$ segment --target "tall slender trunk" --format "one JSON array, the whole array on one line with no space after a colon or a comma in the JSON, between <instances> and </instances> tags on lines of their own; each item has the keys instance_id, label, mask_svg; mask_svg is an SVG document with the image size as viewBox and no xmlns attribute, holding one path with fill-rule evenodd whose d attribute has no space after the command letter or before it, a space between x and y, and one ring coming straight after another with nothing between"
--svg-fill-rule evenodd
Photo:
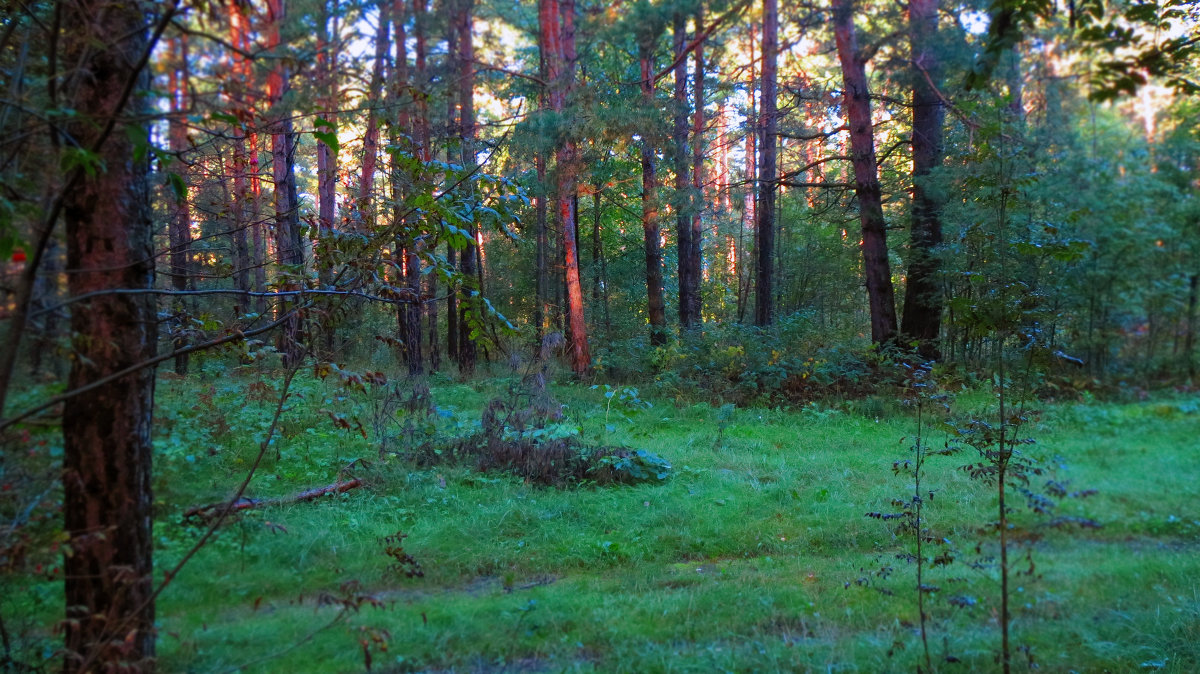
<instances>
[{"instance_id":1,"label":"tall slender trunk","mask_svg":"<svg viewBox=\"0 0 1200 674\"><path fill-rule=\"evenodd\" d=\"M692 180L691 234L688 251L689 265L693 275L693 286L690 298L691 304L689 311L695 326L703 323L701 285L703 278L702 244L703 240L703 214L707 201L705 197L704 138L705 119L704 108L704 90L705 70L703 41L694 47L693 116L692 143L693 157ZM698 36L704 28L703 19L703 4L697 8L694 18L695 31Z\"/></svg>"},{"instance_id":2,"label":"tall slender trunk","mask_svg":"<svg viewBox=\"0 0 1200 674\"><path fill-rule=\"evenodd\" d=\"M297 291L302 285L303 249L299 224L296 181L294 169L295 153L297 142L290 111L283 108L283 99L290 86L290 74L283 59L277 59L275 66L268 76L268 94L271 106L271 137L272 173L274 188L276 250L281 276L280 288ZM277 340L277 348L283 355L286 367L295 364L302 354L300 317L294 314L282 327ZM269 49L279 49L281 24L286 20L286 0L268 0L269 25L267 31L267 45ZM290 311L295 301L282 301L280 308L281 312Z\"/></svg>"},{"instance_id":3,"label":"tall slender trunk","mask_svg":"<svg viewBox=\"0 0 1200 674\"><path fill-rule=\"evenodd\" d=\"M251 212L247 175L250 164L248 152L256 152L254 147L247 148L247 131L240 127L234 129L232 166L233 177L231 244L234 288L245 291L251 290L251 277L252 257L247 236L248 230L253 226L254 216ZM236 52L233 56L233 70L235 74L234 98L235 116L244 120L252 117L252 73L248 58ZM250 29L243 4L236 0L229 0L230 42L241 50L248 44Z\"/></svg>"},{"instance_id":4,"label":"tall slender trunk","mask_svg":"<svg viewBox=\"0 0 1200 674\"><path fill-rule=\"evenodd\" d=\"M776 209L776 179L777 125L776 102L778 34L778 0L763 0L763 19L761 97L761 128L760 167L758 179L759 195L757 210L757 267L755 295L755 324L761 327L770 325L774 318L773 300L774 248Z\"/></svg>"},{"instance_id":5,"label":"tall slender trunk","mask_svg":"<svg viewBox=\"0 0 1200 674\"><path fill-rule=\"evenodd\" d=\"M868 88L864 61L858 49L853 20L853 0L833 0L835 38L844 81L844 103L849 121L852 161L862 232L862 249L870 313L872 341L877 345L893 341L897 333L897 324L887 248L885 222L882 209L881 189L878 177Z\"/></svg>"},{"instance_id":6,"label":"tall slender trunk","mask_svg":"<svg viewBox=\"0 0 1200 674\"><path fill-rule=\"evenodd\" d=\"M364 137L362 167L354 217L351 223L360 231L369 232L373 230L374 214L372 209L375 175L378 162L379 144L379 120L384 80L384 65L389 49L391 0L380 0L378 4L378 24L374 41L375 51L371 77L369 82L366 102L367 108L367 121Z\"/></svg>"},{"instance_id":7,"label":"tall slender trunk","mask_svg":"<svg viewBox=\"0 0 1200 674\"><path fill-rule=\"evenodd\" d=\"M446 336L447 354L451 361L458 362L459 338L459 300L460 285L456 284L447 291L447 331ZM457 92L451 91L446 94L446 122L444 142L446 164L455 163L451 150L452 139L458 138L461 134L459 129ZM458 53L458 34L456 21L446 21L447 37L447 58L455 58ZM446 253L447 265L452 270L458 270L458 252L447 242ZM442 12L452 13L454 0L445 0ZM423 52L424 46L417 46ZM419 45L424 43L419 37Z\"/></svg>"},{"instance_id":8,"label":"tall slender trunk","mask_svg":"<svg viewBox=\"0 0 1200 674\"><path fill-rule=\"evenodd\" d=\"M338 95L336 78L337 70L337 14L329 11L329 0L322 0L322 10L319 18L317 62L317 77L319 114L326 124L325 131L335 128L329 117L337 108ZM332 238L335 225L336 207L337 158L331 147L318 140L317 149L318 238L332 246ZM333 283L333 267L328 259L317 259L320 286L327 287ZM330 33L329 24L331 18L334 22L334 30ZM325 248L327 256L331 250Z\"/></svg>"},{"instance_id":9,"label":"tall slender trunk","mask_svg":"<svg viewBox=\"0 0 1200 674\"><path fill-rule=\"evenodd\" d=\"M691 180L689 175L690 163L688 140L687 81L687 60L684 52L687 41L686 27L687 19L682 12L676 11L672 21L673 53L675 60L673 90L673 121L671 151L675 176L675 198L678 278L678 313L681 329L690 329L696 322L692 312L694 304L692 297L696 290L695 271L691 266Z\"/></svg>"},{"instance_id":10,"label":"tall slender trunk","mask_svg":"<svg viewBox=\"0 0 1200 674\"><path fill-rule=\"evenodd\" d=\"M658 214L658 202L655 154L652 140L656 135L652 129L647 129L641 139L642 197L642 224L644 232L648 313L651 345L657 346L667 343L662 267L661 235ZM654 103L653 78L653 50L657 35L650 35L645 37L639 47L639 56L643 102L647 109L653 109Z\"/></svg>"},{"instance_id":11,"label":"tall slender trunk","mask_svg":"<svg viewBox=\"0 0 1200 674\"><path fill-rule=\"evenodd\" d=\"M174 158L174 169L178 178L172 198L168 237L170 242L171 286L176 291L187 291L190 282L191 230L190 210L188 196L187 166L182 157L187 149L187 133L183 117L187 112L188 73L187 68L188 52L186 34L172 39L172 51L173 57L168 74L171 116L168 125L169 148ZM176 374L183 375L188 372L188 354L176 355L174 364ZM183 335L183 324L178 321L174 327L176 334L173 345L177 350L185 345L187 340ZM181 296L172 302L172 310L177 317L186 314L186 304Z\"/></svg>"},{"instance_id":12,"label":"tall slender trunk","mask_svg":"<svg viewBox=\"0 0 1200 674\"><path fill-rule=\"evenodd\" d=\"M458 37L457 75L460 122L459 126L461 158L464 168L474 167L475 163L475 120L473 92L474 88L474 48L471 13L475 0L456 0L456 10L454 20ZM461 373L470 374L475 370L477 354L476 345L471 336L472 326L482 318L477 314L481 302L477 278L478 260L477 230L473 215L466 223L466 230L472 244L462 249L459 254L461 271L464 278L464 293L460 301L458 324L458 363Z\"/></svg>"},{"instance_id":13,"label":"tall slender trunk","mask_svg":"<svg viewBox=\"0 0 1200 674\"><path fill-rule=\"evenodd\" d=\"M937 346L943 308L943 300L936 249L943 241L940 217L941 200L936 197L937 190L929 184L931 171L942 164L944 108L936 89L940 70L936 53L931 45L936 44L939 0L909 0L910 47L914 69L912 140L913 165L912 169L913 187L911 222L911 245L901 331L904 338L917 340L919 353L926 358L936 359L940 357Z\"/></svg>"},{"instance_id":14,"label":"tall slender trunk","mask_svg":"<svg viewBox=\"0 0 1200 674\"><path fill-rule=\"evenodd\" d=\"M156 350L156 307L150 294L102 294L109 290L152 288L154 283L153 226L149 201L148 161L137 157L134 139L149 132L137 122L119 121L103 145L98 142L108 121L143 119L148 79L135 68L148 46L145 5L107 0L82 0L62 5L63 62L79 69L68 133L83 148L95 148L105 170L85 175L64 195L64 213L69 295L101 294L73 307L71 314L74 353L67 388L78 391L100 379L153 357ZM145 368L67 399L62 413L64 530L67 536L63 566L66 607L64 672L152 669L155 650L152 549L151 431L155 369ZM126 110L123 92L134 84Z\"/></svg>"},{"instance_id":15,"label":"tall slender trunk","mask_svg":"<svg viewBox=\"0 0 1200 674\"><path fill-rule=\"evenodd\" d=\"M535 328L535 353L540 350L542 341L547 329L547 323L551 312L548 285L548 243L547 200L548 193L546 157L544 150L538 149L535 160L537 187L535 218L536 239L535 280L536 293L534 318Z\"/></svg>"},{"instance_id":16,"label":"tall slender trunk","mask_svg":"<svg viewBox=\"0 0 1200 674\"><path fill-rule=\"evenodd\" d=\"M403 283L411 292L413 301L397 306L398 333L403 345L403 355L410 375L424 374L422 347L422 291L421 256L424 234L415 227L414 223L402 221L404 187L412 182L409 176L403 175L393 159L392 175L393 195L393 228L395 232L398 267L403 270ZM391 108L395 110L396 120L391 126L391 143L397 147L406 147L426 165L431 155L426 123L420 124L421 132L414 132L410 108L413 98L406 93L409 86L408 59L405 8L405 0L392 0L391 12L395 35L396 54L391 76L390 96ZM423 53L419 70L424 71Z\"/></svg>"}]
</instances>

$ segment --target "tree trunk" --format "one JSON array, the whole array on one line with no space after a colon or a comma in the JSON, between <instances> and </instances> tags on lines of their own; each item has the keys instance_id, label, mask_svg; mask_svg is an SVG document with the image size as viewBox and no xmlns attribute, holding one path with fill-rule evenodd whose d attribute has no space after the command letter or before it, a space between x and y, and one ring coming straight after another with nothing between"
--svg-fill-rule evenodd
<instances>
[{"instance_id":1,"label":"tree trunk","mask_svg":"<svg viewBox=\"0 0 1200 674\"><path fill-rule=\"evenodd\" d=\"M757 269L755 295L755 324L761 327L769 326L774 320L773 300L774 248L776 208L776 178L777 126L776 101L778 34L778 0L763 0L763 18L761 96L761 126L760 167L758 179L759 193L757 208Z\"/></svg>"},{"instance_id":2,"label":"tree trunk","mask_svg":"<svg viewBox=\"0 0 1200 674\"><path fill-rule=\"evenodd\" d=\"M555 198L558 223L562 230L562 242L569 325L572 370L581 377L590 370L591 364L584 313L576 235L576 219L575 198L578 156L575 142L566 129L560 131L556 153L556 170L557 186ZM575 0L539 0L539 23L542 35L542 46L546 54L551 107L560 115L566 110L566 101L573 88L577 57L575 43Z\"/></svg>"},{"instance_id":3,"label":"tree trunk","mask_svg":"<svg viewBox=\"0 0 1200 674\"><path fill-rule=\"evenodd\" d=\"M652 346L666 345L665 310L662 269L661 235L658 214L657 182L654 151L652 140L656 135L652 129L648 129L642 134L641 143L642 191L642 224L644 232L648 313L650 330L650 342ZM654 103L652 58L657 35L648 35L639 46L640 55L641 85L644 104L648 110L653 109Z\"/></svg>"},{"instance_id":4,"label":"tree trunk","mask_svg":"<svg viewBox=\"0 0 1200 674\"><path fill-rule=\"evenodd\" d=\"M289 75L284 59L278 59L268 78L268 95L270 100L272 117L271 130L272 168L274 188L276 250L281 276L280 288L287 290L298 290L302 287L303 248L301 238L294 167L296 140L290 112L283 108L283 99L290 86ZM282 354L285 367L296 364L302 353L300 316L294 314L281 328L276 347ZM285 0L268 0L269 24L267 32L267 45L269 49L278 49L280 45L280 28L286 17ZM296 301L281 301L280 312L291 311Z\"/></svg>"},{"instance_id":5,"label":"tree trunk","mask_svg":"<svg viewBox=\"0 0 1200 674\"><path fill-rule=\"evenodd\" d=\"M188 195L187 164L181 159L187 148L187 132L183 117L186 113L188 84L187 65L188 54L186 34L172 39L172 61L169 72L170 109L172 114L168 123L169 148L174 158L174 170L178 178L171 198L171 215L168 225L170 248L171 285L174 290L187 291L190 282L191 226ZM173 343L176 351L186 345L186 340L183 336L185 324L182 319L186 314L186 304L181 296L172 302L172 312L178 319L173 327L176 333ZM188 372L188 354L176 355L174 364L176 374L183 375Z\"/></svg>"},{"instance_id":6,"label":"tree trunk","mask_svg":"<svg viewBox=\"0 0 1200 674\"><path fill-rule=\"evenodd\" d=\"M402 214L404 198L403 187L411 182L410 177L403 175L393 159L392 175L393 203L393 218L392 227L395 233L396 256L394 262L403 273L402 282L411 292L415 301L397 306L398 335L403 344L403 357L410 375L421 375L424 371L422 350L421 253L423 245L423 232L417 230L412 223L403 221ZM391 0L396 47L396 60L392 70L390 90L391 107L396 111L396 120L391 126L390 142L396 147L406 147L424 163L428 164L430 153L427 124L421 125L425 136L413 131L409 109L413 99L405 93L409 82L405 5L404 0ZM424 71L423 52L420 59L420 72Z\"/></svg>"},{"instance_id":7,"label":"tree trunk","mask_svg":"<svg viewBox=\"0 0 1200 674\"><path fill-rule=\"evenodd\" d=\"M253 226L254 218L250 208L250 194L247 184L247 171L250 167L248 152L256 152L256 148L247 146L247 131L240 127L233 130L233 183L232 206L233 218L231 236L233 279L234 288L245 291L251 290L251 274L252 260L247 231ZM233 70L236 75L233 99L234 113L241 121L252 118L252 73L249 60L236 52L233 56ZM250 29L243 5L236 0L230 0L229 9L230 31L230 43L243 50L249 42L248 35Z\"/></svg>"},{"instance_id":8,"label":"tree trunk","mask_svg":"<svg viewBox=\"0 0 1200 674\"><path fill-rule=\"evenodd\" d=\"M548 242L547 199L548 193L546 160L545 153L539 149L535 158L538 189L535 214L536 240L535 281L536 294L534 319L535 327L535 353L540 352L542 342L547 330L549 317L551 312L548 285Z\"/></svg>"},{"instance_id":9,"label":"tree trunk","mask_svg":"<svg viewBox=\"0 0 1200 674\"><path fill-rule=\"evenodd\" d=\"M330 14L328 0L323 0L319 24L318 50L317 54L318 102L324 121L333 124L328 118L338 107L338 96L336 79L337 49L336 12L333 18L335 29L331 36L329 29ZM317 148L318 232L318 238L331 247L336 215L337 158L331 147L318 140ZM333 281L333 268L329 259L318 259L319 280L321 287L329 287ZM325 127L322 131L329 132L333 127ZM326 247L326 256L332 251Z\"/></svg>"},{"instance_id":10,"label":"tree trunk","mask_svg":"<svg viewBox=\"0 0 1200 674\"><path fill-rule=\"evenodd\" d=\"M936 90L939 70L936 54L931 45L936 43L939 0L909 0L910 46L914 65L912 150L913 156L913 191L911 223L911 247L901 329L904 338L917 340L918 352L925 358L940 359L937 345L943 308L943 300L936 249L943 241L940 217L941 201L936 196L937 190L929 184L931 171L942 164L944 108Z\"/></svg>"},{"instance_id":11,"label":"tree trunk","mask_svg":"<svg viewBox=\"0 0 1200 674\"><path fill-rule=\"evenodd\" d=\"M862 249L870 313L872 341L877 345L893 341L897 332L894 296L890 272L880 185L878 178L868 89L864 62L858 49L853 21L853 0L833 0L835 38L844 81L844 103L850 128L852 164L855 176L855 191L859 206L862 229Z\"/></svg>"},{"instance_id":12,"label":"tree trunk","mask_svg":"<svg viewBox=\"0 0 1200 674\"><path fill-rule=\"evenodd\" d=\"M674 59L673 122L671 150L675 175L675 190L678 284L679 289L678 310L680 325L684 330L690 329L696 322L692 312L694 304L692 297L696 290L695 271L691 266L691 180L689 175L690 163L688 140L687 80L686 37L686 16L678 11L673 14L672 26Z\"/></svg>"},{"instance_id":13,"label":"tree trunk","mask_svg":"<svg viewBox=\"0 0 1200 674\"><path fill-rule=\"evenodd\" d=\"M454 20L458 37L458 90L460 122L461 161L467 171L475 165L475 118L473 93L474 87L474 48L471 13L475 0L456 0L456 10ZM474 372L477 356L476 345L471 336L472 324L478 324L482 317L478 315L480 300L477 282L478 260L477 229L472 215L464 227L472 243L459 252L460 270L464 279L464 292L460 302L458 322L458 363L460 372L468 375Z\"/></svg>"},{"instance_id":14,"label":"tree trunk","mask_svg":"<svg viewBox=\"0 0 1200 674\"><path fill-rule=\"evenodd\" d=\"M153 671L155 642L152 566L151 428L155 369L147 368L67 399L63 412L63 511L69 551L63 558L65 599L65 671ZM65 220L70 297L116 289L152 288L154 276L153 234L147 178L148 161L135 158L134 137L147 135L147 129L120 120L97 152L106 169L83 176L65 196L63 215ZM65 44L64 62L79 68L70 136L84 148L96 147L104 126L112 119L142 119L147 79L135 69L148 45L144 4L106 0L83 0L62 5L62 34ZM154 356L156 347L156 307L151 295L108 294L77 304L71 312L74 354L67 388L75 390ZM136 110L122 110L124 90L137 81L129 100Z\"/></svg>"},{"instance_id":15,"label":"tree trunk","mask_svg":"<svg viewBox=\"0 0 1200 674\"><path fill-rule=\"evenodd\" d=\"M364 136L362 168L354 218L352 223L358 231L372 232L374 223L374 214L372 208L375 174L378 161L379 116L384 76L384 65L389 49L390 0L381 0L378 4L378 24L374 42L375 52L371 77L369 82L366 102L367 108L367 122Z\"/></svg>"}]
</instances>

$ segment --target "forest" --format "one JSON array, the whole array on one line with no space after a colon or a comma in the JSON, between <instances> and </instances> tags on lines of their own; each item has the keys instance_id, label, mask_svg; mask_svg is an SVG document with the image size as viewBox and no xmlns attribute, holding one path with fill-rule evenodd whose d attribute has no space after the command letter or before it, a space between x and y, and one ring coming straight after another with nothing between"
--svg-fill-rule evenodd
<instances>
[{"instance_id":1,"label":"forest","mask_svg":"<svg viewBox=\"0 0 1200 674\"><path fill-rule=\"evenodd\" d=\"M85 0L0 0L0 637L0 672L945 672L1200 671L1200 355L1200 5L1181 0Z\"/></svg>"}]
</instances>

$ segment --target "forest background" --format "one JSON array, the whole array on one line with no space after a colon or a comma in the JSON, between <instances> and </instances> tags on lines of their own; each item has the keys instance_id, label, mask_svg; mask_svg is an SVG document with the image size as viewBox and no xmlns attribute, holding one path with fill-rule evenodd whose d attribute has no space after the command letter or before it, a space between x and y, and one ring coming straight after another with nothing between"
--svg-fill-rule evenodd
<instances>
[{"instance_id":1,"label":"forest background","mask_svg":"<svg viewBox=\"0 0 1200 674\"><path fill-rule=\"evenodd\" d=\"M868 400L932 404L923 382L998 396L999 450L980 450L1005 475L1025 412L1010 418L1004 398L1058 402L1194 392L1200 241L1197 8L1192 3L1014 0L985 3L792 3L702 0L616 2L445 0L118 3L80 0L6 4L0 34L0 258L6 339L0 347L0 429L5 433L3 573L14 583L36 570L65 595L64 647L45 656L73 669L154 661L156 598L234 515L264 460L280 462L299 425L361 437L384 456L429 464L431 447L477 436L496 460L497 442L560 443L617 476L671 471L658 454L581 447L595 416L574 422L550 392L560 362L583 402L596 395L604 441L651 399L712 405L716 450L739 409L811 410ZM275 405L250 433L245 477L208 493L170 492L152 457L195 462L202 441L181 441L182 417L197 411L223 419L251 400ZM163 513L163 498L229 497L155 580L153 521ZM472 401L481 418L451 433L439 386ZM347 392L317 405L292 401L297 391L336 384ZM508 388L509 399L477 400L454 384ZM220 397L209 381L245 377L240 395ZM357 489L340 465L325 495ZM600 480L593 466L548 481ZM3 630L6 667L19 662L8 629ZM178 395L155 410L155 382ZM1011 662L1006 626L1002 665Z\"/></svg>"}]
</instances>

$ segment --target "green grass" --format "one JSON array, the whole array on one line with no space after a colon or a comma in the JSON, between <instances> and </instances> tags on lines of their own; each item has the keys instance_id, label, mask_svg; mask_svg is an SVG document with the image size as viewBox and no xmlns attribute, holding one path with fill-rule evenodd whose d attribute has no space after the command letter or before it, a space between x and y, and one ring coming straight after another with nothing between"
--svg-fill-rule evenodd
<instances>
[{"instance_id":1,"label":"green grass","mask_svg":"<svg viewBox=\"0 0 1200 674\"><path fill-rule=\"evenodd\" d=\"M276 497L331 483L353 458L369 460L354 469L369 485L336 497L248 512L202 550L158 603L159 649L163 672L363 671L366 640L375 671L560 671L675 672L750 671L914 671L921 660L911 565L894 557L909 547L883 523L862 515L908 493L890 465L908 456L914 420L891 402L858 402L848 412L826 405L795 410L737 409L717 446L719 409L662 403L606 421L603 393L576 385L552 391L587 440L650 449L672 462L675 476L665 485L554 490L453 465L419 469L394 458L381 459L373 437L373 395L345 392L334 383L301 379L284 427L251 488L252 496ZM1200 451L1200 414L1188 400L1166 398L1139 404L1060 405L1048 408L1032 431L1038 454L1060 458L1074 489L1098 488L1096 496L1063 504L1063 510L1102 521L1100 530L1050 532L1034 546L1035 575L1014 577L1014 643L1027 646L1042 671L1162 671L1186 672L1200 669ZM157 567L168 568L194 543L200 528L180 522L185 508L227 497L253 457L272 410L270 374L242 369L230 376L159 382ZM927 480L938 496L927 512L931 526L960 550L959 562L933 574L944 589L932 602L931 642L936 661L949 652L962 664L939 664L946 672L996 669L998 585L995 568L970 569L980 528L994 518L994 494L956 468L975 457L965 454L931 461ZM2 577L0 608L29 648L46 648L62 594L53 580L12 574ZM470 385L441 381L433 390L443 432L470 430L487 398L504 392L505 382ZM404 548L421 562L425 576L409 580L390 569L382 538L405 532ZM335 427L323 409L362 423L370 438ZM960 593L976 598L975 607L954 608L945 599ZM338 620L340 601L370 599ZM872 574L883 564L895 568L887 580ZM1018 654L1018 672L1027 669L1026 654ZM1013 568L1028 568L1022 552Z\"/></svg>"}]
</instances>

